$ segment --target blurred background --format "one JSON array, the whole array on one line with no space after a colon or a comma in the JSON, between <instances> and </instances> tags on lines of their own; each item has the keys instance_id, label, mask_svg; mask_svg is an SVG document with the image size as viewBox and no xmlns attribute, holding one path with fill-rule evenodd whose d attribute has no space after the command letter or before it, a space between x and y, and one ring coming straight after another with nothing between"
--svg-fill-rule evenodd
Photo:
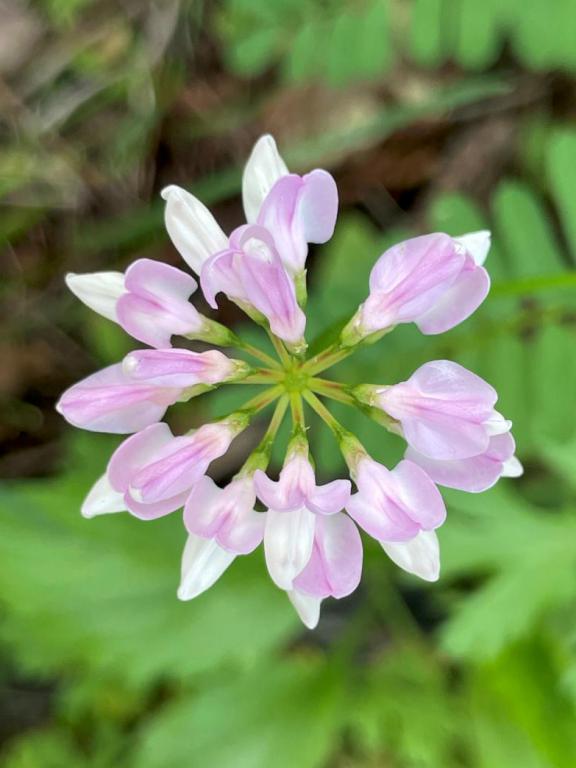
<instances>
[{"instance_id":1,"label":"blurred background","mask_svg":"<svg viewBox=\"0 0 576 768\"><path fill-rule=\"evenodd\" d=\"M576 761L576 9L574 0L161 0L0 0L0 355L0 765L12 768L574 768ZM123 514L84 522L78 506L119 439L72 430L53 410L56 396L72 382L127 353L132 343L117 327L90 312L63 289L65 272L122 269L140 255L180 264L163 228L159 189L171 182L187 187L211 206L227 231L242 223L239 177L253 140L272 131L293 171L325 166L337 177L342 210L334 239L310 255L309 339L321 338L363 300L370 266L387 245L414 234L438 230L456 234L489 227L494 243L487 265L494 281L491 295L474 318L442 337L423 337L407 325L333 372L335 377L392 384L426 360L447 357L470 367L498 388L502 412L511 417L526 475L478 496L446 492L450 517L441 532L443 571L440 583L429 586L393 568L379 547L366 539L364 579L358 593L343 601L326 601L318 630L304 631L288 602L267 580L261 552L238 560L211 591L187 605L175 600L184 531L179 514L146 525ZM248 388L231 388L173 412L176 430L226 411ZM354 414L337 411L381 461L396 461L402 444ZM338 452L321 425L313 425L315 456L324 479L343 471ZM242 447L214 470L221 479L233 472ZM243 318L228 305L221 317L239 327Z\"/></svg>"}]
</instances>

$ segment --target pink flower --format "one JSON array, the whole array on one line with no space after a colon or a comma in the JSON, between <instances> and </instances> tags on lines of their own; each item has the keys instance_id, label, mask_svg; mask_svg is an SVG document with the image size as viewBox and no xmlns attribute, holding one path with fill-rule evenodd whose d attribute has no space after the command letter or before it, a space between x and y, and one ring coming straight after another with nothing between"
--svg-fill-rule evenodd
<instances>
[{"instance_id":1,"label":"pink flower","mask_svg":"<svg viewBox=\"0 0 576 768\"><path fill-rule=\"evenodd\" d=\"M400 422L403 435L410 446L420 453L435 459L449 460L462 459L484 453L487 449L492 436L509 431L511 424L493 409L497 399L497 392L482 379L456 363L445 360L424 363L407 381L391 386L373 389L373 403Z\"/></svg>"},{"instance_id":2,"label":"pink flower","mask_svg":"<svg viewBox=\"0 0 576 768\"><path fill-rule=\"evenodd\" d=\"M321 599L331 596L341 598L351 594L360 582L362 566L362 543L357 527L346 514L340 512L330 515L315 515L314 541L311 555L305 567L293 580L292 588L302 594Z\"/></svg>"},{"instance_id":3,"label":"pink flower","mask_svg":"<svg viewBox=\"0 0 576 768\"><path fill-rule=\"evenodd\" d=\"M275 246L274 240L266 228L255 225L245 225L235 230L230 237L230 247L210 258L204 265L201 275L201 286L208 302L213 307L217 306L215 297L218 292L223 292L242 306L253 307L268 320L272 332L285 341L295 345L302 342L306 319L297 302L294 283L284 268Z\"/></svg>"},{"instance_id":4,"label":"pink flower","mask_svg":"<svg viewBox=\"0 0 576 768\"><path fill-rule=\"evenodd\" d=\"M91 273L83 275L69 274L65 278L71 291L93 310L118 323L133 337L153 347L171 347L171 335L183 335L201 332L206 324L206 320L187 300L197 288L197 283L191 276L174 267L148 259L139 259L128 268L125 274L114 272Z\"/></svg>"},{"instance_id":5,"label":"pink flower","mask_svg":"<svg viewBox=\"0 0 576 768\"><path fill-rule=\"evenodd\" d=\"M61 397L56 408L73 425L94 431L118 433L136 432L160 420L168 407L182 397L185 389L198 384L210 385L235 376L241 376L249 368L240 361L231 360L216 350L200 353L184 350L141 350L129 353L122 363L110 366L88 377L69 388Z\"/></svg>"},{"instance_id":6,"label":"pink flower","mask_svg":"<svg viewBox=\"0 0 576 768\"><path fill-rule=\"evenodd\" d=\"M421 531L431 531L443 524L446 516L446 511L441 495L433 482L421 468L411 461L403 460L392 471L367 456L360 458L355 469L355 481L359 491L352 496L346 507L349 514L365 531L380 542L403 542L412 539Z\"/></svg>"},{"instance_id":7,"label":"pink flower","mask_svg":"<svg viewBox=\"0 0 576 768\"><path fill-rule=\"evenodd\" d=\"M316 485L313 469L307 457L300 452L291 452L277 482L270 480L262 470L255 471L254 484L258 497L268 508L264 538L264 546L267 565L273 581L283 590L292 590L294 579L304 570L313 553L317 521L317 516L337 514L346 505L350 492L350 483L346 480L337 480L322 486ZM356 553L352 549L351 555L356 558Z\"/></svg>"},{"instance_id":8,"label":"pink flower","mask_svg":"<svg viewBox=\"0 0 576 768\"><path fill-rule=\"evenodd\" d=\"M121 326L135 338L153 347L159 348L171 346L171 335L193 334L201 331L205 324L205 320L187 299L197 289L197 283L193 278L180 270L165 264L147 259L141 259L133 263L125 273L125 292L120 298L117 305L117 313Z\"/></svg>"},{"instance_id":9,"label":"pink flower","mask_svg":"<svg viewBox=\"0 0 576 768\"><path fill-rule=\"evenodd\" d=\"M183 506L190 490L205 473L210 463L226 452L233 438L244 425L240 419L229 419L224 421L205 425L189 435L178 437L173 436L168 426L164 423L154 424L124 441L114 453L108 466L107 475L111 488L124 495L124 501L128 510L138 517L148 519L166 514Z\"/></svg>"},{"instance_id":10,"label":"pink flower","mask_svg":"<svg viewBox=\"0 0 576 768\"><path fill-rule=\"evenodd\" d=\"M481 265L486 256L489 244L489 233L473 233L458 239L439 233L413 238L388 249L378 260L370 275L370 293L342 337L350 336L353 343L369 334L390 328L400 323L415 322L424 334L436 334L446 331L463 321L480 305L488 293L490 282L487 272Z\"/></svg>"},{"instance_id":11,"label":"pink flower","mask_svg":"<svg viewBox=\"0 0 576 768\"><path fill-rule=\"evenodd\" d=\"M500 477L519 477L523 472L522 465L515 456L515 443L510 431L490 437L486 450L474 456L452 460L442 460L431 458L420 453L413 448L408 448L406 458L422 467L433 481L440 485L475 493L482 492L493 486Z\"/></svg>"},{"instance_id":12,"label":"pink flower","mask_svg":"<svg viewBox=\"0 0 576 768\"><path fill-rule=\"evenodd\" d=\"M160 420L163 416L168 406L176 402L181 393L181 388L161 387L153 383L134 381L124 370L122 364L115 364L93 374L66 390L55 407L74 426L93 431L117 433L127 433L136 432Z\"/></svg>"},{"instance_id":13,"label":"pink flower","mask_svg":"<svg viewBox=\"0 0 576 768\"><path fill-rule=\"evenodd\" d=\"M272 135L264 135L257 141L244 170L242 186L243 201L247 222L267 228L274 241L282 263L292 276L302 271L307 257L308 243L324 243L332 236L337 216L338 198L335 182L328 172L316 169L303 177L290 173L279 153ZM165 220L167 230L175 246L189 266L199 275L209 258L230 248L226 236L210 212L195 196L172 184L161 192L166 201Z\"/></svg>"},{"instance_id":14,"label":"pink flower","mask_svg":"<svg viewBox=\"0 0 576 768\"><path fill-rule=\"evenodd\" d=\"M189 533L208 539L214 539L221 548L235 554L247 554L252 551L261 543L264 534L265 514L254 511L256 496L252 477L244 477L233 480L223 489L219 488L211 478L205 476L198 481L186 503L184 513L184 522Z\"/></svg>"},{"instance_id":15,"label":"pink flower","mask_svg":"<svg viewBox=\"0 0 576 768\"><path fill-rule=\"evenodd\" d=\"M217 350L211 350L199 353L184 349L160 349L158 350L140 350L129 353L123 361L123 369L133 382L141 382L166 387L186 388L201 384L210 385L226 381L241 375L248 370L248 366L243 362L231 359Z\"/></svg>"}]
</instances>

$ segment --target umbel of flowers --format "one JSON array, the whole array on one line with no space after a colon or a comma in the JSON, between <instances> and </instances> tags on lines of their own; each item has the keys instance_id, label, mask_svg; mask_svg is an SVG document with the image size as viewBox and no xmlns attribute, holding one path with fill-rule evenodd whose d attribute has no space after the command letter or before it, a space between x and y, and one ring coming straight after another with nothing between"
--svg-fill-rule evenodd
<instances>
[{"instance_id":1,"label":"umbel of flowers","mask_svg":"<svg viewBox=\"0 0 576 768\"><path fill-rule=\"evenodd\" d=\"M309 243L326 243L335 229L338 201L335 181L324 169L301 176L289 172L271 136L263 136L255 145L244 171L242 191L246 223L226 236L205 205L176 185L164 189L166 227L174 244L199 281L207 303L216 309L219 295L225 294L270 335L276 359L240 339L233 331L201 314L189 300L199 285L190 274L154 260L138 259L123 273L70 274L65 278L71 291L90 308L110 319L149 348L131 352L124 360L84 379L64 393L56 408L71 424L85 429L130 435L115 449L105 473L90 490L81 510L85 517L125 511L145 521L181 510L187 534L178 597L187 601L208 589L239 555L247 555L263 543L269 576L288 596L306 626L316 626L323 598L343 598L355 590L361 578L362 546L359 528L377 540L390 558L403 569L431 582L439 577L439 547L435 531L445 521L446 509L437 485L477 492L487 489L501 477L521 474L509 423L495 408L498 394L488 383L451 360L427 362L402 383L338 383L324 378L324 373L364 344L377 342L400 323L415 323L423 334L439 334L465 320L481 303L489 291L489 277L483 266L491 242L487 231L455 238L439 233L416 237L390 248L377 259L371 273L366 297L335 343L314 356L306 356L306 261ZM161 420L169 407L225 384L260 384L264 390L233 414L178 436ZM405 458L392 468L377 462L327 409L330 399L359 408L407 442ZM304 404L314 410L332 430L348 467L350 477L318 485L309 445ZM233 440L263 411L274 405L265 435L230 482L222 489L206 474L212 461L226 453ZM293 431L278 479L267 474L274 437L289 413ZM200 353L172 346L176 336L221 347ZM252 365L231 356L234 346L255 360ZM258 498L267 511L255 510Z\"/></svg>"}]
</instances>

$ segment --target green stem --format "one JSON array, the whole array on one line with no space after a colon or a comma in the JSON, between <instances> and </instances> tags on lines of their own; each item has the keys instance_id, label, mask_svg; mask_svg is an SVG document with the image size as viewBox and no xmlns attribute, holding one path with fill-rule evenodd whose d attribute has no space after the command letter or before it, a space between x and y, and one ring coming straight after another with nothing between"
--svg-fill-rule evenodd
<instances>
[{"instance_id":1,"label":"green stem","mask_svg":"<svg viewBox=\"0 0 576 768\"><path fill-rule=\"evenodd\" d=\"M281 365L272 357L253 345L237 337L236 336L235 345L257 359L264 363L271 368L277 370L281 370Z\"/></svg>"},{"instance_id":2,"label":"green stem","mask_svg":"<svg viewBox=\"0 0 576 768\"><path fill-rule=\"evenodd\" d=\"M342 437L347 434L347 431L330 412L315 394L309 390L305 390L302 395L312 408L328 426L340 442Z\"/></svg>"},{"instance_id":3,"label":"green stem","mask_svg":"<svg viewBox=\"0 0 576 768\"><path fill-rule=\"evenodd\" d=\"M349 347L343 348L338 344L334 344L312 358L304 365L302 370L312 376L324 371L340 362L352 354L357 349L354 347Z\"/></svg>"},{"instance_id":4,"label":"green stem","mask_svg":"<svg viewBox=\"0 0 576 768\"><path fill-rule=\"evenodd\" d=\"M308 385L311 390L326 397L349 405L357 407L359 404L354 396L350 394L346 385L336 382L319 378L312 378L308 380Z\"/></svg>"},{"instance_id":5,"label":"green stem","mask_svg":"<svg viewBox=\"0 0 576 768\"><path fill-rule=\"evenodd\" d=\"M283 373L277 370L272 370L264 368L254 369L253 372L241 379L228 381L228 383L235 384L270 384L270 385L278 383L282 379Z\"/></svg>"},{"instance_id":6,"label":"green stem","mask_svg":"<svg viewBox=\"0 0 576 768\"><path fill-rule=\"evenodd\" d=\"M278 338L268 329L266 329L269 337L275 349L275 350L283 365L286 368L290 367L292 362L292 358L284 346L283 342Z\"/></svg>"},{"instance_id":7,"label":"green stem","mask_svg":"<svg viewBox=\"0 0 576 768\"><path fill-rule=\"evenodd\" d=\"M259 444L248 457L235 477L238 478L253 474L256 469L260 469L265 470L268 465L274 441L278 431L282 423L288 407L289 401L289 396L285 393L279 400L274 411L272 418L264 435Z\"/></svg>"},{"instance_id":8,"label":"green stem","mask_svg":"<svg viewBox=\"0 0 576 768\"><path fill-rule=\"evenodd\" d=\"M306 426L305 425L305 418L302 397L299 392L291 392L290 397L290 401L293 424L293 431L295 432L305 433Z\"/></svg>"},{"instance_id":9,"label":"green stem","mask_svg":"<svg viewBox=\"0 0 576 768\"><path fill-rule=\"evenodd\" d=\"M284 393L284 389L280 384L267 389L263 392L243 404L238 410L243 412L250 411L250 415L253 416L279 398Z\"/></svg>"}]
</instances>

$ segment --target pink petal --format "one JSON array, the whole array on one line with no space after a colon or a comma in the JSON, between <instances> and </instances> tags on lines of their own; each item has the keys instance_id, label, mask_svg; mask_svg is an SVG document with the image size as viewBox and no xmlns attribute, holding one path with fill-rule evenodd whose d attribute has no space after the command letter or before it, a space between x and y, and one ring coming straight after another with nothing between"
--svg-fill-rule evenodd
<instances>
[{"instance_id":1,"label":"pink petal","mask_svg":"<svg viewBox=\"0 0 576 768\"><path fill-rule=\"evenodd\" d=\"M435 482L441 485L474 493L482 492L493 486L503 473L505 463L513 456L515 448L514 440L508 432L491 438L487 451L480 455L459 460L447 461L435 460L425 456L409 447L406 453L406 458L422 467L430 478Z\"/></svg>"},{"instance_id":2,"label":"pink petal","mask_svg":"<svg viewBox=\"0 0 576 768\"><path fill-rule=\"evenodd\" d=\"M435 484L426 473L417 465L411 461L403 460L393 470L402 501L410 512L410 518L419 523L423 530L429 530L439 527L445 521L446 511L443 499Z\"/></svg>"},{"instance_id":3,"label":"pink petal","mask_svg":"<svg viewBox=\"0 0 576 768\"><path fill-rule=\"evenodd\" d=\"M310 510L318 514L329 515L339 512L346 506L350 497L351 485L350 481L341 479L319 486L315 486L308 494L307 501L307 505Z\"/></svg>"},{"instance_id":4,"label":"pink petal","mask_svg":"<svg viewBox=\"0 0 576 768\"><path fill-rule=\"evenodd\" d=\"M125 492L124 501L126 507L132 515L142 520L153 520L171 513L184 506L189 494L189 490L175 496L152 503L146 503L135 501L129 492Z\"/></svg>"},{"instance_id":5,"label":"pink petal","mask_svg":"<svg viewBox=\"0 0 576 768\"><path fill-rule=\"evenodd\" d=\"M306 505L308 494L312 492L315 486L314 471L308 460L300 455L296 455L287 461L277 482L270 480L262 470L257 470L254 476L254 485L257 494L263 504L277 511L285 511L294 510Z\"/></svg>"},{"instance_id":6,"label":"pink petal","mask_svg":"<svg viewBox=\"0 0 576 768\"><path fill-rule=\"evenodd\" d=\"M139 350L129 353L123 361L123 369L131 380L168 387L176 387L181 388L190 387L200 383L209 384L217 383L227 378L234 369L234 363L222 353L216 350L199 353L184 349L161 349L157 350Z\"/></svg>"},{"instance_id":7,"label":"pink petal","mask_svg":"<svg viewBox=\"0 0 576 768\"><path fill-rule=\"evenodd\" d=\"M126 511L126 506L124 501L123 494L113 489L109 481L107 474L103 474L92 487L82 504L81 511L82 516L89 519L99 515L115 513Z\"/></svg>"},{"instance_id":8,"label":"pink petal","mask_svg":"<svg viewBox=\"0 0 576 768\"><path fill-rule=\"evenodd\" d=\"M143 466L164 446L168 444L174 439L171 431L167 424L159 423L150 426L138 433L123 441L113 454L108 465L107 472L111 487L118 492L125 493L129 487L132 476Z\"/></svg>"},{"instance_id":9,"label":"pink petal","mask_svg":"<svg viewBox=\"0 0 576 768\"><path fill-rule=\"evenodd\" d=\"M150 503L176 496L190 489L205 473L210 463L227 451L234 434L227 426L216 424L206 424L189 436L176 437L159 449L150 462L136 472L130 480L130 494L135 501Z\"/></svg>"},{"instance_id":10,"label":"pink petal","mask_svg":"<svg viewBox=\"0 0 576 768\"><path fill-rule=\"evenodd\" d=\"M361 309L362 325L368 330L377 330L403 322L411 322L435 306L446 290L457 278L465 263L465 255L458 252L452 239L447 235L438 233L411 239L391 248L380 257L370 275L370 295Z\"/></svg>"},{"instance_id":11,"label":"pink petal","mask_svg":"<svg viewBox=\"0 0 576 768\"><path fill-rule=\"evenodd\" d=\"M477 309L487 296L490 288L490 277L483 267L473 266L475 267L463 270L455 282L445 290L442 296L432 307L415 318L416 324L424 334L431 335L442 333L454 327L465 320Z\"/></svg>"},{"instance_id":12,"label":"pink petal","mask_svg":"<svg viewBox=\"0 0 576 768\"><path fill-rule=\"evenodd\" d=\"M55 407L72 425L93 431L108 432L118 434L136 432L160 420L168 407L176 401L180 395L180 389L170 389L134 382L125 375L121 364L115 364L95 373L66 390Z\"/></svg>"},{"instance_id":13,"label":"pink petal","mask_svg":"<svg viewBox=\"0 0 576 768\"><path fill-rule=\"evenodd\" d=\"M295 590L320 598L331 596L341 598L353 593L360 581L362 566L362 544L357 528L347 515L340 513L334 515L317 517L314 546L311 558L302 572L293 581Z\"/></svg>"},{"instance_id":14,"label":"pink petal","mask_svg":"<svg viewBox=\"0 0 576 768\"><path fill-rule=\"evenodd\" d=\"M179 303L186 301L197 288L197 283L195 279L183 271L164 263L149 259L139 259L128 268L125 274L125 290L135 294L152 300L165 302L169 304L175 301Z\"/></svg>"},{"instance_id":15,"label":"pink petal","mask_svg":"<svg viewBox=\"0 0 576 768\"><path fill-rule=\"evenodd\" d=\"M260 209L257 223L264 226L273 234L277 249L284 265L293 275L304 268L308 250L307 243L324 243L332 236L337 218L338 196L336 185L331 175L325 171L317 170L303 177L292 174L283 177L276 183Z\"/></svg>"},{"instance_id":16,"label":"pink petal","mask_svg":"<svg viewBox=\"0 0 576 768\"><path fill-rule=\"evenodd\" d=\"M193 491L190 495L184 511L184 521L188 531L206 538L215 538L221 547L237 554L247 554L255 549L261 542L264 534L265 515L254 511L255 495L250 478L233 481L222 490L209 477L203 477L196 484Z\"/></svg>"}]
</instances>

